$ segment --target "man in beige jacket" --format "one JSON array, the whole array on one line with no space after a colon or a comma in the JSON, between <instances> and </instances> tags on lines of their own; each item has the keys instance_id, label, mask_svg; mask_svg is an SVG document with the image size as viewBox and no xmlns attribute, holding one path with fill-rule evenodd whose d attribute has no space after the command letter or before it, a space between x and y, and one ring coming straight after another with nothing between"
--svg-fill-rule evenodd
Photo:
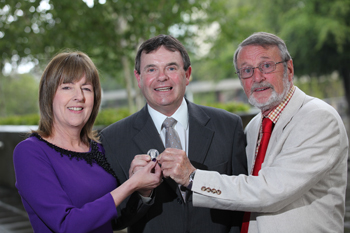
<instances>
[{"instance_id":1,"label":"man in beige jacket","mask_svg":"<svg viewBox=\"0 0 350 233\"><path fill-rule=\"evenodd\" d=\"M261 110L251 121L246 128L247 144L246 148L248 167L250 174L254 166L258 145L261 139L261 123L263 118L267 117L275 124L268 145L264 161L259 172L256 176L251 175L226 176L213 171L196 170L193 166L189 172L191 176L178 175L175 171L165 171L165 176L169 176L185 186L192 182L193 200L194 206L251 212L248 232L270 233L321 232L344 232L345 195L347 179L348 139L344 125L336 110L324 102L316 98L309 96L293 85L294 68L292 59L283 40L272 34L261 32L252 35L242 42L236 51L234 57L235 67L245 92L250 102ZM162 155L171 152L166 151L159 157L160 163Z\"/></svg>"}]
</instances>

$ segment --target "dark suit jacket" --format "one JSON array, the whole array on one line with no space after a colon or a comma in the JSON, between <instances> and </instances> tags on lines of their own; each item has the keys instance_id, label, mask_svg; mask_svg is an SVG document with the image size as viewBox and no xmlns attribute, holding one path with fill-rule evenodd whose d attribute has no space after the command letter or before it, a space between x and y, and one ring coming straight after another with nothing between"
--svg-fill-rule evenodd
<instances>
[{"instance_id":1,"label":"dark suit jacket","mask_svg":"<svg viewBox=\"0 0 350 233\"><path fill-rule=\"evenodd\" d=\"M192 193L188 194L186 203L184 203L177 185L172 179L168 178L159 186L155 189L153 201L149 206L141 204L139 196L135 193L118 207L118 212L129 220L118 224L122 226L129 225L128 232L135 233L154 233L158 232L175 233L189 232L214 233L240 232L242 217L242 212L192 207ZM216 171L222 174L234 175L247 173L245 147L246 143L241 121L237 115L230 113L225 110L196 105L187 101L189 116L189 147L188 156L193 166L199 169ZM127 180L129 167L135 155L144 154L150 149L155 148L161 153L165 148L149 114L146 105L142 110L109 126L101 132L101 139L106 152L106 156L118 178L118 182L122 183Z\"/></svg>"}]
</instances>

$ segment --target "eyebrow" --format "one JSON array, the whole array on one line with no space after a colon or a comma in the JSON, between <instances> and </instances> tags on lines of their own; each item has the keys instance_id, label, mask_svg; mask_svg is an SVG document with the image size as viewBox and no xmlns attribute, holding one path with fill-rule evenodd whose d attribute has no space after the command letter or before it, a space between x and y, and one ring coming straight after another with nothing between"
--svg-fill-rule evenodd
<instances>
[{"instance_id":1,"label":"eyebrow","mask_svg":"<svg viewBox=\"0 0 350 233\"><path fill-rule=\"evenodd\" d=\"M68 84L74 84L74 82L73 81L69 81L67 82L63 82L59 85ZM93 86L92 82L86 82L81 85L92 85Z\"/></svg>"},{"instance_id":2,"label":"eyebrow","mask_svg":"<svg viewBox=\"0 0 350 233\"><path fill-rule=\"evenodd\" d=\"M158 67L154 64L150 64L146 65L143 69L144 70L148 69L146 68ZM171 62L165 65L167 66L165 67L174 65L178 67L179 67L179 64L175 62Z\"/></svg>"},{"instance_id":3,"label":"eyebrow","mask_svg":"<svg viewBox=\"0 0 350 233\"><path fill-rule=\"evenodd\" d=\"M273 59L271 57L263 56L259 58L263 59ZM245 62L241 64L241 68L242 67L245 65L247 65L247 62ZM263 62L265 61L261 61L259 64L262 62Z\"/></svg>"},{"instance_id":4,"label":"eyebrow","mask_svg":"<svg viewBox=\"0 0 350 233\"><path fill-rule=\"evenodd\" d=\"M175 62L170 62L172 63L169 63L165 66L170 66L174 65L178 67L179 67L179 64Z\"/></svg>"}]
</instances>

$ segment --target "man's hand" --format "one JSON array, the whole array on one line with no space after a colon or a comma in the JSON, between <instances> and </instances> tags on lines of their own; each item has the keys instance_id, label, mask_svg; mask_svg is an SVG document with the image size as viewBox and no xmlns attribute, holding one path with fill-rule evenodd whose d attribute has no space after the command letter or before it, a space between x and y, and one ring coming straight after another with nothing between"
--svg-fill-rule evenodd
<instances>
[{"instance_id":1,"label":"man's hand","mask_svg":"<svg viewBox=\"0 0 350 233\"><path fill-rule=\"evenodd\" d=\"M157 157L158 163L161 164L161 168L164 177L170 177L177 183L186 187L188 186L189 182L189 177L191 173L195 170L195 168L190 162L187 156L185 151L179 149L171 148L166 148L161 155Z\"/></svg>"}]
</instances>

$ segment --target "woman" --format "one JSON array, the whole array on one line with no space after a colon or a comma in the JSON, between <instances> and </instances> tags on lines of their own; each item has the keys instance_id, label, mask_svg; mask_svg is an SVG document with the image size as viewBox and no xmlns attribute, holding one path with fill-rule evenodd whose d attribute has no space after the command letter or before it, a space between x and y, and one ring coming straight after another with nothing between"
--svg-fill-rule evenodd
<instances>
[{"instance_id":1,"label":"woman","mask_svg":"<svg viewBox=\"0 0 350 233\"><path fill-rule=\"evenodd\" d=\"M38 130L32 133L30 137L17 145L14 151L14 162L16 177L16 186L35 232L112 232L111 220L118 216L116 208L125 198L135 191L142 188L155 188L161 181L159 167L154 162L132 175L130 179L117 188L116 177L105 158L103 147L99 144L97 134L92 130L99 108L101 100L101 89L97 69L87 55L81 52L68 52L58 54L47 66L41 78L39 94L40 118ZM154 174L150 171L154 169Z\"/></svg>"}]
</instances>

